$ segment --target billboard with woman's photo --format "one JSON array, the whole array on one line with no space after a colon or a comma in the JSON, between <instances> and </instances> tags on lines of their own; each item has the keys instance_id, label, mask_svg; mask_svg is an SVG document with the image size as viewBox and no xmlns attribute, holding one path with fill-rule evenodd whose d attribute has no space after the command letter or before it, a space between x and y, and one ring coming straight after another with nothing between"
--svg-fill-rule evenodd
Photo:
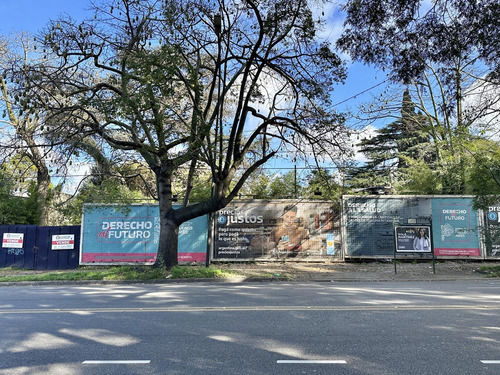
<instances>
[{"instance_id":1,"label":"billboard with woman's photo","mask_svg":"<svg viewBox=\"0 0 500 375\"><path fill-rule=\"evenodd\" d=\"M457 257L481 257L480 234L480 226L478 213L473 208L472 197L456 196L343 196L343 203L343 250L346 258L388 257L394 253L395 238L398 234L393 228L402 227L399 240L400 252L416 253L430 251L430 237L433 243L433 251L436 256ZM427 228L421 234L419 228ZM413 242L418 236L419 242Z\"/></svg>"},{"instance_id":2,"label":"billboard with woman's photo","mask_svg":"<svg viewBox=\"0 0 500 375\"><path fill-rule=\"evenodd\" d=\"M395 229L395 248L396 252L421 253L432 252L432 245L430 233L431 233L431 227L421 226L416 227L414 226L396 226Z\"/></svg>"}]
</instances>

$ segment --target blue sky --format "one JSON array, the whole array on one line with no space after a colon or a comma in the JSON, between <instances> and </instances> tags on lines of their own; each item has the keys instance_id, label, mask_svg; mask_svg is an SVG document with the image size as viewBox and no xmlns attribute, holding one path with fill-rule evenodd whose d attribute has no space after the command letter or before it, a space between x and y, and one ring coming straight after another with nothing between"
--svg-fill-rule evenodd
<instances>
[{"instance_id":1,"label":"blue sky","mask_svg":"<svg viewBox=\"0 0 500 375\"><path fill-rule=\"evenodd\" d=\"M0 0L0 12L3 20L0 24L0 34L5 35L18 31L27 31L34 34L41 29L52 19L56 19L64 13L78 20L89 15L90 0L19 0L15 1L7 0ZM341 108L351 107L360 100L368 100L370 95L380 91L381 87L369 91L352 99L348 99L376 85L384 80L384 76L370 68L359 64L350 64L348 77L345 85L337 87L333 95L334 103L340 103ZM341 14L333 4L324 9L330 20L335 20L325 29L324 36L333 40L341 30Z\"/></svg>"},{"instance_id":2,"label":"blue sky","mask_svg":"<svg viewBox=\"0 0 500 375\"><path fill-rule=\"evenodd\" d=\"M45 26L50 19L54 19L63 14L68 14L75 18L83 14L84 10L88 8L90 4L89 0L18 0L14 1L8 0L2 0L0 3L0 13L2 16L2 20L0 23L0 34L5 35L15 31L26 31L34 33Z\"/></svg>"}]
</instances>

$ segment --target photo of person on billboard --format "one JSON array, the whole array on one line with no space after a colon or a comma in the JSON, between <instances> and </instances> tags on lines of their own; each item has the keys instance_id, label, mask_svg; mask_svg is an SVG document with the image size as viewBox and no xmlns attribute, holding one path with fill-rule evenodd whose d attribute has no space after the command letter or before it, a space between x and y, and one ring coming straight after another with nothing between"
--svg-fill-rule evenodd
<instances>
[{"instance_id":1,"label":"photo of person on billboard","mask_svg":"<svg viewBox=\"0 0 500 375\"><path fill-rule=\"evenodd\" d=\"M430 251L431 245L429 237L426 232L425 228L420 228L415 237L413 243L413 249L417 251Z\"/></svg>"},{"instance_id":2,"label":"photo of person on billboard","mask_svg":"<svg viewBox=\"0 0 500 375\"><path fill-rule=\"evenodd\" d=\"M321 205L316 202L300 203L292 202L280 203L266 206L254 213L262 218L262 222L255 225L253 231L249 229L245 232L250 241L250 252L255 257L277 258L294 257L317 257L325 254L328 250L330 255L334 254L334 246L332 242L327 250L328 240L332 238L334 225L334 215L330 207L325 204Z\"/></svg>"},{"instance_id":3,"label":"photo of person on billboard","mask_svg":"<svg viewBox=\"0 0 500 375\"><path fill-rule=\"evenodd\" d=\"M271 234L272 240L276 245L276 249L278 253L285 252L295 254L308 249L308 245L309 233L307 229L302 226L303 221L301 217L297 217L297 205L288 205L284 207L279 226L273 230Z\"/></svg>"}]
</instances>

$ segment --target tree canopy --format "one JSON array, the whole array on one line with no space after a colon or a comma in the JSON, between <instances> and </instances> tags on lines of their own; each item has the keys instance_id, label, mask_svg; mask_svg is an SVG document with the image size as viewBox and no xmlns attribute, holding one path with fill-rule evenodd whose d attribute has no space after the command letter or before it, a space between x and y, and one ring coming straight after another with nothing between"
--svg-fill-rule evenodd
<instances>
[{"instance_id":1,"label":"tree canopy","mask_svg":"<svg viewBox=\"0 0 500 375\"><path fill-rule=\"evenodd\" d=\"M498 74L500 67L499 49L500 23L500 6L496 0L452 0L427 2L420 0L401 1L397 0L380 1L370 0L356 0L347 2L344 8L347 14L343 33L337 44L344 50L348 51L353 58L373 64L390 71L394 79L408 83L423 76L429 65L438 65L449 68L447 77L452 83L456 78L452 72L458 61L465 58L481 60L490 67L491 73ZM499 78L494 74L489 77L493 79Z\"/></svg>"},{"instance_id":2,"label":"tree canopy","mask_svg":"<svg viewBox=\"0 0 500 375\"><path fill-rule=\"evenodd\" d=\"M355 59L385 69L392 81L406 86L415 105L416 112L421 119L418 131L426 134L433 149L430 155L435 155L435 161L423 163L440 187L432 191L448 194L463 194L468 192L467 172L469 157L466 146L480 135L484 137L493 134L500 118L498 95L499 80L498 42L500 23L498 2L488 0L466 1L461 0L424 2L420 0L403 1L391 0L382 2L363 0L359 1L348 1L344 9L347 13L344 32L336 44ZM370 118L380 118L401 111L400 99L396 102L391 98L384 96ZM420 162L413 165L423 166Z\"/></svg>"}]
</instances>

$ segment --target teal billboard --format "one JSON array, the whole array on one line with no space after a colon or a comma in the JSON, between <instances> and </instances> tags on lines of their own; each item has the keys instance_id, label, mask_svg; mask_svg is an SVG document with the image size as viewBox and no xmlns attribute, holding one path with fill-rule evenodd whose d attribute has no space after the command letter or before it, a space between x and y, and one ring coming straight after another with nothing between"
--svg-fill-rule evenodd
<instances>
[{"instance_id":1,"label":"teal billboard","mask_svg":"<svg viewBox=\"0 0 500 375\"><path fill-rule=\"evenodd\" d=\"M442 256L480 256L480 249L478 229L478 214L472 207L472 199L459 197L455 198L445 198L441 199L437 198L432 199L432 213L433 223L434 249L435 255Z\"/></svg>"},{"instance_id":2,"label":"teal billboard","mask_svg":"<svg viewBox=\"0 0 500 375\"><path fill-rule=\"evenodd\" d=\"M156 260L159 242L160 226L159 209L157 205L98 205L86 204L84 208L82 223L82 236L80 254L80 264L125 264L132 263L153 264ZM182 224L179 229L178 246L178 262L205 262L207 245L208 225L207 216L202 216Z\"/></svg>"}]
</instances>

